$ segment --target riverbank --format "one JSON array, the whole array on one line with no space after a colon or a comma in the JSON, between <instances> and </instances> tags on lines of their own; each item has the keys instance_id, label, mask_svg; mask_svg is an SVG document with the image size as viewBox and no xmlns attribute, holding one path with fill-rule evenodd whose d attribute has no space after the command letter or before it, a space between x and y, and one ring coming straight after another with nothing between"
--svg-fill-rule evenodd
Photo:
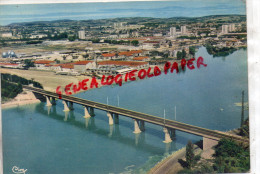
<instances>
[{"instance_id":1,"label":"riverbank","mask_svg":"<svg viewBox=\"0 0 260 174\"><path fill-rule=\"evenodd\" d=\"M29 80L33 80L40 83L44 88L44 89L55 93L57 86L61 86L64 87L69 84L72 83L76 84L80 81L87 78L92 78L88 76L82 76L84 75L78 76L71 76L57 75L53 72L47 71L27 70L18 69L14 69L0 68L0 73L3 73L14 74L21 77L25 78ZM88 81L87 84L89 86L91 82L92 81ZM101 80L97 79L98 82L101 82L99 81Z\"/></svg>"},{"instance_id":2,"label":"riverbank","mask_svg":"<svg viewBox=\"0 0 260 174\"><path fill-rule=\"evenodd\" d=\"M180 171L184 169L182 165L181 165L179 161L181 160L185 161L186 149L186 147L183 148L175 152L155 165L148 173L149 174L162 174L160 173L169 174L176 174ZM211 156L211 154L209 154L209 151L202 151L202 150L199 146L194 144L194 151L195 155L200 154L203 158L207 157L210 158ZM210 153L212 153L211 151Z\"/></svg>"},{"instance_id":3,"label":"riverbank","mask_svg":"<svg viewBox=\"0 0 260 174\"><path fill-rule=\"evenodd\" d=\"M4 109L9 108L16 107L20 106L25 105L36 103L40 103L41 101L35 97L33 93L29 91L25 91L20 94L18 94L15 98L11 100L1 104L1 108Z\"/></svg>"},{"instance_id":4,"label":"riverbank","mask_svg":"<svg viewBox=\"0 0 260 174\"><path fill-rule=\"evenodd\" d=\"M183 169L183 168L178 161L178 159L185 159L186 147L183 148L175 152L171 155L165 159L164 159L160 162L155 165L148 173L149 174L158 174L162 173L166 174L172 172L170 173L174 174ZM175 170L172 170L173 169Z\"/></svg>"},{"instance_id":5,"label":"riverbank","mask_svg":"<svg viewBox=\"0 0 260 174\"><path fill-rule=\"evenodd\" d=\"M173 154L164 159L155 165L148 173L149 174L162 174L160 173L169 174L176 174L182 170L184 169L179 160L181 160L185 161L186 149L186 147L183 148L175 152L173 152ZM194 143L194 151L195 155L200 155L200 157L201 157L199 161L197 161L197 166L203 166L203 164L207 163L214 159L213 154L215 153L215 149L214 148L210 148L206 150L203 150L197 145L196 144L201 143L199 142L195 144ZM235 129L231 130L226 132L227 133L237 135L239 134L239 129Z\"/></svg>"}]
</instances>

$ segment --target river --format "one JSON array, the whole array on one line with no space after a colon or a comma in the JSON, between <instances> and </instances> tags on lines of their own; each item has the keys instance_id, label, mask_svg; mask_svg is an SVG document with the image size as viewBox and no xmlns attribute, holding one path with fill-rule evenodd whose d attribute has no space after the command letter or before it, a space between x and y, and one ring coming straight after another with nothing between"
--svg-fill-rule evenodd
<instances>
[{"instance_id":1,"label":"river","mask_svg":"<svg viewBox=\"0 0 260 174\"><path fill-rule=\"evenodd\" d=\"M196 141L202 138L176 130L176 140L169 144L162 143L164 136L162 127L146 123L146 130L140 134L133 134L134 124L130 118L120 117L119 125L109 126L106 112L95 110L96 117L87 120L83 118L84 111L82 106L74 105L75 110L65 114L63 110L63 104L59 101L56 106L48 109L45 103L35 104L2 110L4 173L11 173L12 166L27 169L27 173L77 174L86 173L90 174L115 173L145 173L166 155L185 146L188 140ZM214 57L209 55L204 47L200 47L195 56L202 56L207 66L199 69L190 70L177 74L169 74L123 84L121 87L117 85L104 87L75 95L82 98L125 108L158 116L164 117L164 109L166 118L210 129L224 131L240 127L241 108L234 104L241 102L241 92L245 89L245 101L248 101L247 64L247 51L241 49L226 57ZM247 109L244 115L248 116ZM176 119L175 116L175 105L176 107Z\"/></svg>"}]
</instances>

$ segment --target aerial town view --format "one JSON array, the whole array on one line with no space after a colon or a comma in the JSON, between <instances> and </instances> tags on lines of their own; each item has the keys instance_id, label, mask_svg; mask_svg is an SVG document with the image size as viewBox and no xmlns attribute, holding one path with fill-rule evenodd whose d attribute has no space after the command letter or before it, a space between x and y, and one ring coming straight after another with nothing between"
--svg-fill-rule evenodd
<instances>
[{"instance_id":1,"label":"aerial town view","mask_svg":"<svg viewBox=\"0 0 260 174\"><path fill-rule=\"evenodd\" d=\"M152 174L173 173L246 173L250 170L247 70L247 29L245 3L239 0L205 2L200 0L190 1L184 1L95 3L0 5L2 10L0 24L0 58L3 141L3 173L15 173L19 172L64 174L79 173L148 173Z\"/></svg>"}]
</instances>

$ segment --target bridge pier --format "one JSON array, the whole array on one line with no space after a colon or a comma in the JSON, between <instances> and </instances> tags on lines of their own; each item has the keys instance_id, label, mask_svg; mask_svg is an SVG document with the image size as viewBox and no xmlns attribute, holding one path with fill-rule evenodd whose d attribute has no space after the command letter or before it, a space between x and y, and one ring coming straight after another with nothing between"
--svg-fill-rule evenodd
<instances>
[{"instance_id":1,"label":"bridge pier","mask_svg":"<svg viewBox=\"0 0 260 174\"><path fill-rule=\"evenodd\" d=\"M52 103L50 101L50 97L49 96L45 96L46 98L46 106L52 106Z\"/></svg>"},{"instance_id":2,"label":"bridge pier","mask_svg":"<svg viewBox=\"0 0 260 174\"><path fill-rule=\"evenodd\" d=\"M172 141L170 133L170 129L169 128L165 128L164 126L163 130L165 134L165 140L162 142L167 143L173 142Z\"/></svg>"},{"instance_id":3,"label":"bridge pier","mask_svg":"<svg viewBox=\"0 0 260 174\"><path fill-rule=\"evenodd\" d=\"M51 109L52 107L51 106L47 106L48 115L50 115Z\"/></svg>"},{"instance_id":4,"label":"bridge pier","mask_svg":"<svg viewBox=\"0 0 260 174\"><path fill-rule=\"evenodd\" d=\"M69 108L70 110L74 110L73 106L73 102L69 102Z\"/></svg>"},{"instance_id":5,"label":"bridge pier","mask_svg":"<svg viewBox=\"0 0 260 174\"><path fill-rule=\"evenodd\" d=\"M52 97L52 105L56 105L56 98L54 97Z\"/></svg>"},{"instance_id":6,"label":"bridge pier","mask_svg":"<svg viewBox=\"0 0 260 174\"><path fill-rule=\"evenodd\" d=\"M170 129L170 133L171 139L176 139L176 129Z\"/></svg>"},{"instance_id":7,"label":"bridge pier","mask_svg":"<svg viewBox=\"0 0 260 174\"><path fill-rule=\"evenodd\" d=\"M141 131L139 125L139 120L135 119L133 119L134 121L134 132L133 133L137 134L141 133Z\"/></svg>"},{"instance_id":8,"label":"bridge pier","mask_svg":"<svg viewBox=\"0 0 260 174\"><path fill-rule=\"evenodd\" d=\"M139 121L140 129L141 131L145 131L145 122L142 120Z\"/></svg>"},{"instance_id":9,"label":"bridge pier","mask_svg":"<svg viewBox=\"0 0 260 174\"><path fill-rule=\"evenodd\" d=\"M111 113L109 112L107 112L107 115L109 119L109 125L113 125L114 123L113 117Z\"/></svg>"},{"instance_id":10,"label":"bridge pier","mask_svg":"<svg viewBox=\"0 0 260 174\"><path fill-rule=\"evenodd\" d=\"M108 136L110 139L113 135L113 129L114 129L113 125L109 125L109 132Z\"/></svg>"},{"instance_id":11,"label":"bridge pier","mask_svg":"<svg viewBox=\"0 0 260 174\"><path fill-rule=\"evenodd\" d=\"M89 107L90 115L90 116L94 117L92 116L95 116L94 109L93 107Z\"/></svg>"},{"instance_id":12,"label":"bridge pier","mask_svg":"<svg viewBox=\"0 0 260 174\"><path fill-rule=\"evenodd\" d=\"M120 136L120 132L119 125L115 124L114 133L115 136Z\"/></svg>"},{"instance_id":13,"label":"bridge pier","mask_svg":"<svg viewBox=\"0 0 260 174\"><path fill-rule=\"evenodd\" d=\"M165 153L163 154L168 155L169 155L170 150L171 146L171 143L165 143Z\"/></svg>"},{"instance_id":14,"label":"bridge pier","mask_svg":"<svg viewBox=\"0 0 260 174\"><path fill-rule=\"evenodd\" d=\"M63 99L64 108L63 112L64 110L65 112L70 111L69 107L68 106L68 102L64 100Z\"/></svg>"},{"instance_id":15,"label":"bridge pier","mask_svg":"<svg viewBox=\"0 0 260 174\"><path fill-rule=\"evenodd\" d=\"M89 114L88 107L86 106L84 106L84 111L85 115L84 113L84 118L88 118L92 116Z\"/></svg>"},{"instance_id":16,"label":"bridge pier","mask_svg":"<svg viewBox=\"0 0 260 174\"><path fill-rule=\"evenodd\" d=\"M69 112L65 112L64 122L65 120L65 123L68 119Z\"/></svg>"},{"instance_id":17,"label":"bridge pier","mask_svg":"<svg viewBox=\"0 0 260 174\"><path fill-rule=\"evenodd\" d=\"M90 117L85 117L85 126L87 129L89 125L89 121Z\"/></svg>"},{"instance_id":18,"label":"bridge pier","mask_svg":"<svg viewBox=\"0 0 260 174\"><path fill-rule=\"evenodd\" d=\"M75 117L74 112L73 110L71 113L70 111L70 118L69 116L70 120L71 121L75 121Z\"/></svg>"},{"instance_id":19,"label":"bridge pier","mask_svg":"<svg viewBox=\"0 0 260 174\"><path fill-rule=\"evenodd\" d=\"M135 145L137 146L139 144L140 134L135 134Z\"/></svg>"},{"instance_id":20,"label":"bridge pier","mask_svg":"<svg viewBox=\"0 0 260 174\"><path fill-rule=\"evenodd\" d=\"M56 107L52 107L52 114L56 115L57 114Z\"/></svg>"},{"instance_id":21,"label":"bridge pier","mask_svg":"<svg viewBox=\"0 0 260 174\"><path fill-rule=\"evenodd\" d=\"M114 112L114 122L115 124L119 124L119 118L118 114L115 114Z\"/></svg>"},{"instance_id":22,"label":"bridge pier","mask_svg":"<svg viewBox=\"0 0 260 174\"><path fill-rule=\"evenodd\" d=\"M219 141L215 140L209 138L203 137L203 150L207 150L217 145L219 143L217 142Z\"/></svg>"}]
</instances>

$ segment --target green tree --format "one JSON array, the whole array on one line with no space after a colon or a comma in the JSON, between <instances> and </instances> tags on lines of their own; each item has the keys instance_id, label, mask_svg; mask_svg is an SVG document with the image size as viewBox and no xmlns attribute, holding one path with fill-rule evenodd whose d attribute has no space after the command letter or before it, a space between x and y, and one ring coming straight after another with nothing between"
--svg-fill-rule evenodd
<instances>
[{"instance_id":1,"label":"green tree","mask_svg":"<svg viewBox=\"0 0 260 174\"><path fill-rule=\"evenodd\" d=\"M183 48L182 53L182 58L185 58L186 56L186 52Z\"/></svg>"},{"instance_id":2,"label":"green tree","mask_svg":"<svg viewBox=\"0 0 260 174\"><path fill-rule=\"evenodd\" d=\"M139 42L138 40L134 40L130 42L132 43L131 44L135 46L138 46Z\"/></svg>"},{"instance_id":3,"label":"green tree","mask_svg":"<svg viewBox=\"0 0 260 174\"><path fill-rule=\"evenodd\" d=\"M169 47L172 47L172 42L170 40L169 45Z\"/></svg>"},{"instance_id":4,"label":"green tree","mask_svg":"<svg viewBox=\"0 0 260 174\"><path fill-rule=\"evenodd\" d=\"M189 54L191 54L194 58L195 54L195 47L194 46L190 46L189 49Z\"/></svg>"},{"instance_id":5,"label":"green tree","mask_svg":"<svg viewBox=\"0 0 260 174\"><path fill-rule=\"evenodd\" d=\"M182 52L178 51L177 54L177 58L178 60L182 58Z\"/></svg>"},{"instance_id":6,"label":"green tree","mask_svg":"<svg viewBox=\"0 0 260 174\"><path fill-rule=\"evenodd\" d=\"M89 54L85 53L87 54L83 54L84 59L86 60L89 56Z\"/></svg>"},{"instance_id":7,"label":"green tree","mask_svg":"<svg viewBox=\"0 0 260 174\"><path fill-rule=\"evenodd\" d=\"M240 134L242 136L244 136L248 138L249 138L249 119L247 118L244 122L244 123L240 129L239 135Z\"/></svg>"},{"instance_id":8,"label":"green tree","mask_svg":"<svg viewBox=\"0 0 260 174\"><path fill-rule=\"evenodd\" d=\"M75 35L70 35L68 38L69 41L75 41L76 37Z\"/></svg>"},{"instance_id":9,"label":"green tree","mask_svg":"<svg viewBox=\"0 0 260 174\"><path fill-rule=\"evenodd\" d=\"M195 157L194 150L194 146L192 142L190 141L189 140L186 146L186 153L185 157L186 157L187 168L189 169L193 166L195 161L194 158Z\"/></svg>"},{"instance_id":10,"label":"green tree","mask_svg":"<svg viewBox=\"0 0 260 174\"><path fill-rule=\"evenodd\" d=\"M34 67L35 67L34 62L30 59L26 59L24 62L25 65L24 66L25 68Z\"/></svg>"},{"instance_id":11,"label":"green tree","mask_svg":"<svg viewBox=\"0 0 260 174\"><path fill-rule=\"evenodd\" d=\"M56 59L55 60L56 63L60 63L60 60Z\"/></svg>"}]
</instances>

